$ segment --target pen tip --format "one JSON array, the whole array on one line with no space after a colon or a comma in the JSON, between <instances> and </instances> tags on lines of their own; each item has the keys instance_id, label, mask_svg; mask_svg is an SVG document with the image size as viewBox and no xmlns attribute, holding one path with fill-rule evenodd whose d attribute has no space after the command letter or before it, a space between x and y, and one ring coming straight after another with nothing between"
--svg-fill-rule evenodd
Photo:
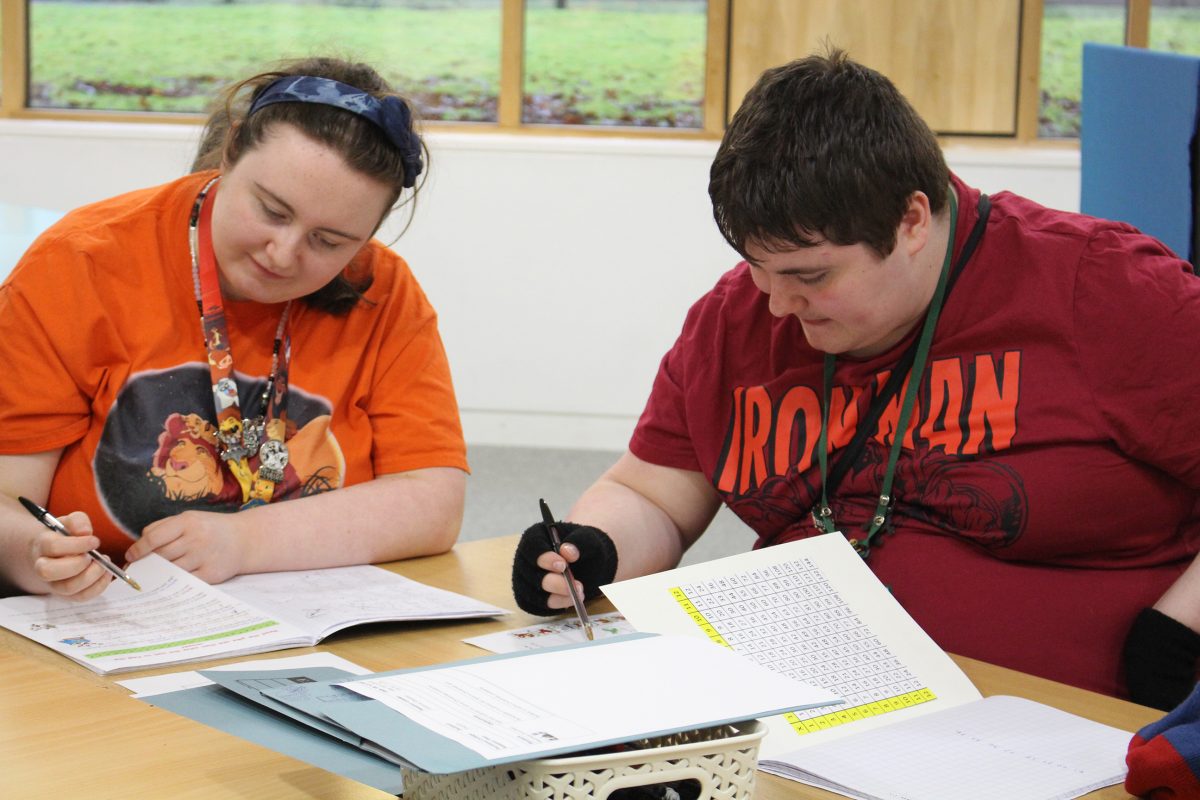
<instances>
[{"instance_id":1,"label":"pen tip","mask_svg":"<svg viewBox=\"0 0 1200 800\"><path fill-rule=\"evenodd\" d=\"M551 527L554 523L554 517L544 499L539 498L539 505L544 524Z\"/></svg>"}]
</instances>

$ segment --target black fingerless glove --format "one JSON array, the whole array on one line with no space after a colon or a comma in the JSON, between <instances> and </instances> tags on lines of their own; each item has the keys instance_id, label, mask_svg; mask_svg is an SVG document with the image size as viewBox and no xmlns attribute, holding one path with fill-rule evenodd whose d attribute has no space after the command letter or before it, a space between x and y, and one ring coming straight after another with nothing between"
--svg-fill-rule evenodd
<instances>
[{"instance_id":1,"label":"black fingerless glove","mask_svg":"<svg viewBox=\"0 0 1200 800\"><path fill-rule=\"evenodd\" d=\"M617 570L617 552L614 544L608 535L598 528L559 521L556 526L563 543L570 543L579 550L580 558L570 565L573 576L585 586L585 599L589 600L599 595L601 586L612 582ZM512 571L513 594L518 606L527 613L544 616L550 616L563 613L564 609L552 609L547 604L548 594L542 587L542 581L547 572L535 564L540 554L553 549L549 531L545 523L536 523L524 532L516 549Z\"/></svg>"},{"instance_id":2,"label":"black fingerless glove","mask_svg":"<svg viewBox=\"0 0 1200 800\"><path fill-rule=\"evenodd\" d=\"M1200 657L1200 635L1187 626L1152 608L1145 608L1136 617L1126 640L1123 651L1127 687L1134 702L1166 711L1171 710L1189 696L1196 684L1197 661Z\"/></svg>"}]
</instances>

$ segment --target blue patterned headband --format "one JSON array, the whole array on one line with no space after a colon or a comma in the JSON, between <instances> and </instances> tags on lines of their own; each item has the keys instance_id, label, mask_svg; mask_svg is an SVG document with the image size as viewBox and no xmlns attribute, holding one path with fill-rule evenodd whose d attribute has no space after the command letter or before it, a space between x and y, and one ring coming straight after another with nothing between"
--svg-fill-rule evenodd
<instances>
[{"instance_id":1,"label":"blue patterned headband","mask_svg":"<svg viewBox=\"0 0 1200 800\"><path fill-rule=\"evenodd\" d=\"M283 102L317 103L337 107L363 117L377 126L400 153L404 171L404 189L413 187L423 168L420 139L412 129L410 110L404 102L395 96L388 96L382 100L360 89L332 79L310 76L287 76L276 80L269 84L256 96L247 114L247 118L265 106Z\"/></svg>"}]
</instances>

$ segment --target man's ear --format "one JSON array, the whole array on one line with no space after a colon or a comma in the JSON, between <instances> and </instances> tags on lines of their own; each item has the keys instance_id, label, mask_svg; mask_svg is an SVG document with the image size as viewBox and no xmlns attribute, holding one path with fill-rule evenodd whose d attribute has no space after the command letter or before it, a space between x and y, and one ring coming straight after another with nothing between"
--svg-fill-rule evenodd
<instances>
[{"instance_id":1,"label":"man's ear","mask_svg":"<svg viewBox=\"0 0 1200 800\"><path fill-rule=\"evenodd\" d=\"M924 248L929 241L932 234L933 218L929 198L924 192L918 190L911 194L897 230L897 247L902 247L909 257L914 256Z\"/></svg>"}]
</instances>

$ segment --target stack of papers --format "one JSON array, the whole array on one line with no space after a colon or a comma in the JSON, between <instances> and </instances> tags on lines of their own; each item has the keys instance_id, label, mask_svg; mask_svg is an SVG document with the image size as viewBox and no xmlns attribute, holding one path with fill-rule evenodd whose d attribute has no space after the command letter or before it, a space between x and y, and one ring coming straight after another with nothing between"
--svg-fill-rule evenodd
<instances>
[{"instance_id":1,"label":"stack of papers","mask_svg":"<svg viewBox=\"0 0 1200 800\"><path fill-rule=\"evenodd\" d=\"M637 635L554 649L500 655L432 667L386 673L341 682L262 692L305 713L315 713L372 743L376 751L431 773L449 773L530 759L559 755L646 738L752 719L778 712L840 702L832 693L773 673L711 644L687 638Z\"/></svg>"},{"instance_id":2,"label":"stack of papers","mask_svg":"<svg viewBox=\"0 0 1200 800\"><path fill-rule=\"evenodd\" d=\"M427 772L444 774L575 752L839 702L831 693L771 672L714 645L690 638L636 634L592 643L536 651L487 656L463 662L363 676L329 672L327 667L307 669L303 677L261 668L251 672L206 670L199 674L225 688L204 687L205 691L236 694L239 699L221 698L222 712L212 711L213 700L185 692L159 693L137 687L145 700L219 727L229 705L255 704L276 720L287 718L292 734L321 742L321 753L301 755L295 741L280 750L376 786L379 779L371 765L396 764Z\"/></svg>"},{"instance_id":3,"label":"stack of papers","mask_svg":"<svg viewBox=\"0 0 1200 800\"><path fill-rule=\"evenodd\" d=\"M121 581L113 581L100 597L81 603L49 596L21 596L0 600L0 625L44 645L100 674L104 674L314 645L339 630L364 623L451 619L492 616L510 613L504 609L448 591L431 587L375 566L358 566L319 570L242 575L218 586L210 585L154 554L131 565L127 571L144 588L139 593Z\"/></svg>"}]
</instances>

